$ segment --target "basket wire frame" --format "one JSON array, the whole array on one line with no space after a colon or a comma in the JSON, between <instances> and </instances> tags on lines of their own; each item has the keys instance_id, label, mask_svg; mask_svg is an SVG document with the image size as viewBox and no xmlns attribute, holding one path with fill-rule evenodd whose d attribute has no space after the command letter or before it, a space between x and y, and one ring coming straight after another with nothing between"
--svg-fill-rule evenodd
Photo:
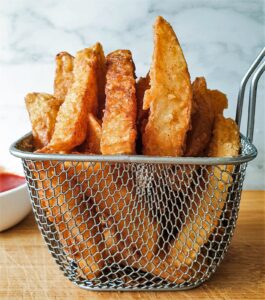
<instances>
[{"instance_id":1,"label":"basket wire frame","mask_svg":"<svg viewBox=\"0 0 265 300\"><path fill-rule=\"evenodd\" d=\"M107 162L45 161L41 160L23 159L23 165L28 185L34 213L41 232L50 251L66 277L76 284L83 288L99 290L151 290L186 289L194 287L208 279L222 260L230 242L235 227L247 162L231 165L212 165L170 164ZM254 148L242 137L242 156L253 153ZM185 231L186 223L192 223L192 227ZM175 246L175 251L170 251ZM222 191L219 187L225 187ZM197 238L192 239L196 234Z\"/></svg>"},{"instance_id":2,"label":"basket wire frame","mask_svg":"<svg viewBox=\"0 0 265 300\"><path fill-rule=\"evenodd\" d=\"M264 64L253 77L250 94L247 137L241 136L241 152L238 157L212 158L179 158L132 156L66 155L33 153L32 136L28 134L13 144L10 150L13 155L21 157L35 217L39 228L50 252L66 277L80 287L93 290L183 290L198 286L212 275L224 257L232 238L237 220L242 188L248 161L256 157L257 151L252 142L253 134L257 83L264 69ZM264 57L264 49L242 81L238 99L237 122L240 126L246 82Z\"/></svg>"}]
</instances>

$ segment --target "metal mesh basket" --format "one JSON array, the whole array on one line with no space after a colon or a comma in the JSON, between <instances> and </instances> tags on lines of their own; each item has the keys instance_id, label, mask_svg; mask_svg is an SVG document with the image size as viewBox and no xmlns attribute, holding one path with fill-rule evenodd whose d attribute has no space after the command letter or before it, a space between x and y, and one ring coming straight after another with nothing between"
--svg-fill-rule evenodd
<instances>
[{"instance_id":1,"label":"metal mesh basket","mask_svg":"<svg viewBox=\"0 0 265 300\"><path fill-rule=\"evenodd\" d=\"M116 156L37 154L32 152L32 137L30 133L11 146L11 154L21 157L28 185L34 213L40 230L50 251L60 268L71 281L83 288L97 290L150 290L187 289L197 286L210 277L224 257L233 234L237 218L242 187L247 163L258 154L249 137L241 136L241 154L234 158L202 158L126 156Z\"/></svg>"}]
</instances>

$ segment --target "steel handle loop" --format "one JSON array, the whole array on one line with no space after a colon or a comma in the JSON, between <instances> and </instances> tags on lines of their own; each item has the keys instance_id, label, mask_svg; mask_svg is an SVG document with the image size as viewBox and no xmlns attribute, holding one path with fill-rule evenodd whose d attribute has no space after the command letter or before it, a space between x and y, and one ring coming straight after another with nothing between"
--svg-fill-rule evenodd
<instances>
[{"instance_id":1,"label":"steel handle loop","mask_svg":"<svg viewBox=\"0 0 265 300\"><path fill-rule=\"evenodd\" d=\"M253 142L253 138L255 121L256 98L257 94L257 88L259 80L261 76L265 70L265 62L263 62L263 64L258 68L253 77L251 83L249 94L249 101L248 114L247 133L247 138L252 142Z\"/></svg>"},{"instance_id":2,"label":"steel handle loop","mask_svg":"<svg viewBox=\"0 0 265 300\"><path fill-rule=\"evenodd\" d=\"M262 66L257 70L258 67L265 56L265 47L264 47L258 56L250 67L245 75L242 80L240 86L238 96L236 115L236 122L238 125L240 130L241 124L242 114L243 108L245 91L247 83L249 79L255 71L255 73L252 82L251 87L252 85L252 92L250 91L249 105L249 109L248 113L250 114L250 112L252 116L248 115L248 130L247 137L249 138L251 137L251 142L253 137L254 123L255 109L257 84L260 77L264 70ZM249 135L252 130L252 137ZM254 95L255 99L251 100L252 99ZM253 82L255 81L256 83Z\"/></svg>"}]
</instances>

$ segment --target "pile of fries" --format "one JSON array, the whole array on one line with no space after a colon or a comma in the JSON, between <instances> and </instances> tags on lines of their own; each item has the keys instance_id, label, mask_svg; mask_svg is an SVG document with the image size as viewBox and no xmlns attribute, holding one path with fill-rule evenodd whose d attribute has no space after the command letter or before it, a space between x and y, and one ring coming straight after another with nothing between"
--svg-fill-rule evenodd
<instances>
[{"instance_id":1,"label":"pile of fries","mask_svg":"<svg viewBox=\"0 0 265 300\"><path fill-rule=\"evenodd\" d=\"M151 68L147 75L136 80L134 64L130 50L117 50L105 56L101 44L97 43L93 46L77 52L75 58L65 51L56 55L56 70L54 84L54 95L42 93L29 93L25 100L32 126L32 132L36 153L44 153L121 155L135 154L157 156L221 157L238 155L240 147L239 131L235 122L223 116L223 111L229 105L226 96L219 91L208 89L204 77L198 77L191 83L186 61L177 38L170 24L161 17L157 17L154 26L154 48ZM187 272L193 264L201 247L206 243L216 227L226 201L228 189L234 179L229 173L233 166L220 166L216 168L206 187L199 192L192 205L196 205L196 210L191 209L189 215L176 237L171 241L166 254L161 255L158 240L163 229L161 224L148 217L148 213L140 208L144 205L131 197L136 194L128 178L126 188L121 182L116 173L111 171L111 165L106 165L103 172L94 175L102 165L96 163L92 170L89 165L78 173L69 162L64 163L69 175L75 171L76 176L71 180L65 180L66 174L61 171L62 166L49 161L36 164L39 178L38 191L42 207L45 211L50 222L54 224L60 236L60 240L69 256L75 259L84 277L91 280L100 276L107 259L111 257L113 261L142 270L175 283L180 283L192 275ZM80 187L76 182L82 182L83 189L87 191L87 203L80 196ZM104 190L104 184L110 192L105 195L98 193L98 189ZM65 193L60 193L57 183L60 175L61 188ZM97 205L89 210L91 200ZM42 171L43 165L51 170L48 172ZM222 178L215 187L216 178ZM104 219L109 220L108 224L102 224ZM144 225L139 228L139 223Z\"/></svg>"}]
</instances>

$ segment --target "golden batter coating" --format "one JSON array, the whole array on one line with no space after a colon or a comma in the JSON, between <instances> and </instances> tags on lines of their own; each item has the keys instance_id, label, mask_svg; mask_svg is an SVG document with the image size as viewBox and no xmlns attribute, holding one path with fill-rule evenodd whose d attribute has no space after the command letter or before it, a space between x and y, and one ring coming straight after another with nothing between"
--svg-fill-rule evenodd
<instances>
[{"instance_id":1,"label":"golden batter coating","mask_svg":"<svg viewBox=\"0 0 265 300\"><path fill-rule=\"evenodd\" d=\"M93 47L89 48L77 52L74 65L74 81L66 96L65 100L58 113L55 126L54 133L50 142L48 148L55 150L68 151L81 144L85 140L87 132L87 117L89 112L96 114L97 110L97 81L96 77L97 59L94 49L97 45Z\"/></svg>"},{"instance_id":2,"label":"golden batter coating","mask_svg":"<svg viewBox=\"0 0 265 300\"><path fill-rule=\"evenodd\" d=\"M208 145L211 138L211 134L215 115L212 106L212 100L209 96L206 83L205 78L201 77L200 78L196 78L192 85L193 95L192 113L191 122L191 130L188 132L187 137L185 155L190 157L197 156L204 156L204 151Z\"/></svg>"},{"instance_id":3,"label":"golden batter coating","mask_svg":"<svg viewBox=\"0 0 265 300\"><path fill-rule=\"evenodd\" d=\"M168 156L180 156L183 154L187 132L190 126L192 99L192 90L190 81L190 77L185 59L176 36L171 26L161 17L157 17L154 27L154 48L152 64L150 72L151 83L150 81L151 88L145 92L143 109L150 109L149 117L143 135L143 153L147 155Z\"/></svg>"},{"instance_id":4,"label":"golden batter coating","mask_svg":"<svg viewBox=\"0 0 265 300\"><path fill-rule=\"evenodd\" d=\"M109 54L106 59L107 63L106 87L105 91L106 93L106 104L102 127L101 150L102 154L133 154L135 151L135 142L137 133L136 130L136 112L137 108L135 86L134 65L130 51L126 50L118 50Z\"/></svg>"},{"instance_id":5,"label":"golden batter coating","mask_svg":"<svg viewBox=\"0 0 265 300\"><path fill-rule=\"evenodd\" d=\"M74 62L74 57L68 53L66 52L61 52L56 55L56 67L54 83L54 95L56 98L64 100L73 82L74 78L73 72Z\"/></svg>"},{"instance_id":6,"label":"golden batter coating","mask_svg":"<svg viewBox=\"0 0 265 300\"><path fill-rule=\"evenodd\" d=\"M46 146L49 142L52 136L54 129L57 114L62 103L62 101L49 94L43 93L28 93L25 98L26 107L29 115L32 127L32 130L34 145L36 149Z\"/></svg>"}]
</instances>

